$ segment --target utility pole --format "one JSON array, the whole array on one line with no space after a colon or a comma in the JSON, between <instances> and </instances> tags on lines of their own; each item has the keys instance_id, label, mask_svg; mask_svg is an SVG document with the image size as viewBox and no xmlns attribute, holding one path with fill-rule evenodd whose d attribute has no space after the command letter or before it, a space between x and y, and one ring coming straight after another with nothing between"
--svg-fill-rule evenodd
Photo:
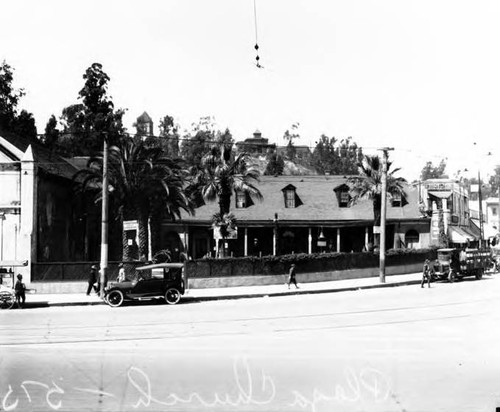
<instances>
[{"instance_id":1,"label":"utility pole","mask_svg":"<svg viewBox=\"0 0 500 412\"><path fill-rule=\"evenodd\" d=\"M382 174L381 181L382 185L381 190L381 209L380 230L379 263L379 278L381 283L385 283L385 264L386 242L386 220L387 198L387 173L388 151L394 149L386 147L381 149L383 153L382 166Z\"/></svg>"},{"instance_id":2,"label":"utility pole","mask_svg":"<svg viewBox=\"0 0 500 412\"><path fill-rule=\"evenodd\" d=\"M104 298L104 292L108 263L108 147L107 136L104 134L103 151L103 170L102 193L102 209L101 232L101 251L100 274L100 294L101 298Z\"/></svg>"},{"instance_id":3,"label":"utility pole","mask_svg":"<svg viewBox=\"0 0 500 412\"><path fill-rule=\"evenodd\" d=\"M479 212L479 222L480 234L479 245L479 249L481 249L483 245L483 237L484 231L483 227L482 210L482 196L481 181L480 172L478 169L478 192Z\"/></svg>"}]
</instances>

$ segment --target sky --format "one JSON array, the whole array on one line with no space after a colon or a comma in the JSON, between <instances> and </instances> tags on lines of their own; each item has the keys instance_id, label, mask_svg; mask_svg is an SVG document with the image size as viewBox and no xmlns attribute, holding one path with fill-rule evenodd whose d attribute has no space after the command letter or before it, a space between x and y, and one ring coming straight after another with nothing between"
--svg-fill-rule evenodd
<instances>
[{"instance_id":1,"label":"sky","mask_svg":"<svg viewBox=\"0 0 500 412\"><path fill-rule=\"evenodd\" d=\"M293 143L313 146L322 134L341 139L350 137L369 154L381 153L378 148L391 147L390 157L394 167L401 167L400 175L410 180L417 179L426 160L438 164L443 157L447 159L447 172L454 177L460 169L463 176L490 173L500 160L500 2L496 0L155 0L133 1L129 0L0 0L1 20L0 57L15 69L15 86L25 88L26 94L18 106L34 114L39 134L43 132L50 115L60 116L63 108L78 101L78 93L84 84L83 73L93 62L100 62L110 78L109 92L116 108L126 108L125 125L131 133L135 119L146 110L157 126L161 117L171 114L184 131L204 116L212 116L219 129L229 128L236 141L251 137L256 128L272 142L282 145L284 132L297 122L300 140ZM258 39L261 68L256 67L254 44Z\"/></svg>"}]
</instances>

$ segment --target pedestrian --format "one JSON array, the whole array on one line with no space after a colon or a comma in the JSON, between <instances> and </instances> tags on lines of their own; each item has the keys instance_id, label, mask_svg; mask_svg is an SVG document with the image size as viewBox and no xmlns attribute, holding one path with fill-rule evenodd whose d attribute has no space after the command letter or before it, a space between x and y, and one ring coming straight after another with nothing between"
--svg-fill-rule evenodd
<instances>
[{"instance_id":1,"label":"pedestrian","mask_svg":"<svg viewBox=\"0 0 500 412\"><path fill-rule=\"evenodd\" d=\"M25 295L26 287L24 283L22 281L22 275L18 273L17 277L18 281L17 279L15 286L15 295L17 304L19 308L20 308L24 307L25 301Z\"/></svg>"},{"instance_id":2,"label":"pedestrian","mask_svg":"<svg viewBox=\"0 0 500 412\"><path fill-rule=\"evenodd\" d=\"M296 273L295 264L292 264L289 271L289 279L287 285L288 285L288 289L290 289L290 285L293 283L297 289L299 288L296 281Z\"/></svg>"},{"instance_id":3,"label":"pedestrian","mask_svg":"<svg viewBox=\"0 0 500 412\"><path fill-rule=\"evenodd\" d=\"M126 280L125 275L125 271L123 263L120 263L119 266L118 276L117 281L120 282L124 282Z\"/></svg>"},{"instance_id":4,"label":"pedestrian","mask_svg":"<svg viewBox=\"0 0 500 412\"><path fill-rule=\"evenodd\" d=\"M96 293L98 293L96 285L97 281L97 267L94 265L92 265L90 271L88 279L87 297L91 292L93 288Z\"/></svg>"},{"instance_id":5,"label":"pedestrian","mask_svg":"<svg viewBox=\"0 0 500 412\"><path fill-rule=\"evenodd\" d=\"M422 275L421 288L423 288L426 281L427 281L429 289L430 287L431 279L434 273L434 269L432 265L430 264L430 260L426 259L423 266L423 271Z\"/></svg>"}]
</instances>

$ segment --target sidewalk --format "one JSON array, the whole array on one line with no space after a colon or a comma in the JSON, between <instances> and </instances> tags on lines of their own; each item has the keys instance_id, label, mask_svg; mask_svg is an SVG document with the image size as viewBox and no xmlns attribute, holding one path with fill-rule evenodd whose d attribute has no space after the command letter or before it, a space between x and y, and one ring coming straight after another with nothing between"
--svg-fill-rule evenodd
<instances>
[{"instance_id":1,"label":"sidewalk","mask_svg":"<svg viewBox=\"0 0 500 412\"><path fill-rule=\"evenodd\" d=\"M188 289L181 300L193 302L258 297L267 297L307 294L328 293L358 290L419 284L421 280L421 273L386 276L386 283L380 283L378 277L307 283L299 283L299 290L292 286L289 290L285 284L220 288L198 289ZM26 295L26 308L43 307L85 305L99 305L105 303L96 295L87 296L83 293L79 294L35 294Z\"/></svg>"}]
</instances>

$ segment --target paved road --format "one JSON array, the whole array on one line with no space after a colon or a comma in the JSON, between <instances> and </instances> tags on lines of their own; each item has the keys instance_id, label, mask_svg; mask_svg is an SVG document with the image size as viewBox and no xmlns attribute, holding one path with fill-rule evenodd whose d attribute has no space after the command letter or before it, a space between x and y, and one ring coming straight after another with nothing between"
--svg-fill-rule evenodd
<instances>
[{"instance_id":1,"label":"paved road","mask_svg":"<svg viewBox=\"0 0 500 412\"><path fill-rule=\"evenodd\" d=\"M500 322L500 276L451 284L439 283L428 289L412 286L330 294L194 303L171 306L161 304L137 305L114 309L104 306L44 308L0 312L0 410L36 411L57 410L127 411L132 410L177 411L203 410L216 411L492 411L500 404Z\"/></svg>"}]
</instances>

